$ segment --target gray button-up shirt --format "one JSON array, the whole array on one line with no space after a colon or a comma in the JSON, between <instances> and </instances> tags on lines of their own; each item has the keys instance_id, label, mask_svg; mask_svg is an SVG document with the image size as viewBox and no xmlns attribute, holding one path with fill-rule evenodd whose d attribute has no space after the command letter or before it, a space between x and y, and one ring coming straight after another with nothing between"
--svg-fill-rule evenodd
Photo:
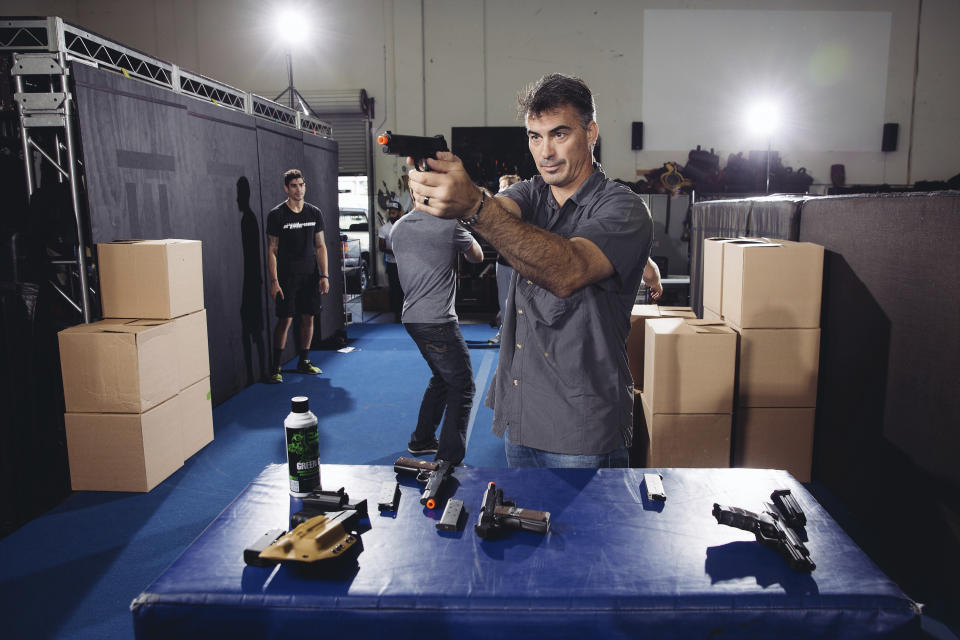
<instances>
[{"instance_id":1,"label":"gray button-up shirt","mask_svg":"<svg viewBox=\"0 0 960 640\"><path fill-rule=\"evenodd\" d=\"M485 403L494 410L493 432L502 437L509 426L509 442L555 453L600 455L632 441L633 382L628 367L625 344L632 309L652 243L653 229L650 213L641 198L622 185L609 181L597 165L594 172L561 208L540 176L517 184L500 194L513 199L520 207L524 221L566 238L583 237L597 245L614 267L614 274L561 299L515 272L511 282L501 332L501 345L497 372Z\"/></svg>"}]
</instances>

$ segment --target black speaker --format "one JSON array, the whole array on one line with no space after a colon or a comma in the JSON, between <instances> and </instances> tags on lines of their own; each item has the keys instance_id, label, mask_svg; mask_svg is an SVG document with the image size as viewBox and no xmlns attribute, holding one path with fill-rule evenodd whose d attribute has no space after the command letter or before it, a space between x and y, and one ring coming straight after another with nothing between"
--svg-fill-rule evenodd
<instances>
[{"instance_id":1,"label":"black speaker","mask_svg":"<svg viewBox=\"0 0 960 640\"><path fill-rule=\"evenodd\" d=\"M883 129L882 146L881 150L885 152L897 151L899 123L885 123Z\"/></svg>"},{"instance_id":2,"label":"black speaker","mask_svg":"<svg viewBox=\"0 0 960 640\"><path fill-rule=\"evenodd\" d=\"M643 122L633 122L632 125L631 148L633 150L643 150Z\"/></svg>"}]
</instances>

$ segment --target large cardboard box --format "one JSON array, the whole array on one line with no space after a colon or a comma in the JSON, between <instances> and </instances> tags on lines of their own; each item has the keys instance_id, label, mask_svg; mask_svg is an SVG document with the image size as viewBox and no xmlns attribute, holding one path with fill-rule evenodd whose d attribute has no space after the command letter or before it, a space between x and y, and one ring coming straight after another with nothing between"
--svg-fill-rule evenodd
<instances>
[{"instance_id":1,"label":"large cardboard box","mask_svg":"<svg viewBox=\"0 0 960 640\"><path fill-rule=\"evenodd\" d=\"M205 309L179 317L172 320L178 353L178 372L180 389L183 389L205 378L209 378L210 373L207 322Z\"/></svg>"},{"instance_id":2,"label":"large cardboard box","mask_svg":"<svg viewBox=\"0 0 960 640\"><path fill-rule=\"evenodd\" d=\"M98 244L98 259L103 315L107 318L136 318L169 319L204 309L201 242L194 240L167 239L156 240L122 241Z\"/></svg>"},{"instance_id":3,"label":"large cardboard box","mask_svg":"<svg viewBox=\"0 0 960 640\"><path fill-rule=\"evenodd\" d=\"M738 405L742 407L812 407L816 406L819 362L820 329L743 329L740 333L740 349L738 373Z\"/></svg>"},{"instance_id":4,"label":"large cardboard box","mask_svg":"<svg viewBox=\"0 0 960 640\"><path fill-rule=\"evenodd\" d=\"M103 321L95 323L78 325L58 333L66 410L72 412L142 413L176 395L181 388L177 346L174 326L164 321L117 322Z\"/></svg>"},{"instance_id":5,"label":"large cardboard box","mask_svg":"<svg viewBox=\"0 0 960 640\"><path fill-rule=\"evenodd\" d=\"M652 305L634 305L631 315L631 325L626 342L628 362L634 383L635 390L642 390L643 384L643 370L645 339L645 320L652 318L669 317L677 317L696 318L695 314L691 307L676 307Z\"/></svg>"},{"instance_id":6,"label":"large cardboard box","mask_svg":"<svg viewBox=\"0 0 960 640\"><path fill-rule=\"evenodd\" d=\"M199 451L214 439L210 379L207 377L181 391L178 395L179 410L181 414L180 422L181 438L183 460L187 459Z\"/></svg>"},{"instance_id":7,"label":"large cardboard box","mask_svg":"<svg viewBox=\"0 0 960 640\"><path fill-rule=\"evenodd\" d=\"M811 474L815 413L815 407L790 408L740 407L737 413L734 434L733 457L735 467L786 469L800 482L809 482Z\"/></svg>"},{"instance_id":8,"label":"large cardboard box","mask_svg":"<svg viewBox=\"0 0 960 640\"><path fill-rule=\"evenodd\" d=\"M104 325L135 327L145 327L167 325L171 328L176 351L177 383L179 389L184 389L210 375L206 314L205 309L170 320L134 319L109 318L102 321Z\"/></svg>"},{"instance_id":9,"label":"large cardboard box","mask_svg":"<svg viewBox=\"0 0 960 640\"><path fill-rule=\"evenodd\" d=\"M763 243L763 240L757 239L715 237L705 239L703 246L703 297L704 317L707 317L706 310L710 310L718 320L722 315L722 301L723 267L724 246L731 242L737 242L741 244L758 243Z\"/></svg>"},{"instance_id":10,"label":"large cardboard box","mask_svg":"<svg viewBox=\"0 0 960 640\"><path fill-rule=\"evenodd\" d=\"M721 314L727 322L739 329L758 328L818 328L820 321L824 248L817 244L782 241L756 242L754 238L728 242L723 245L723 272Z\"/></svg>"},{"instance_id":11,"label":"large cardboard box","mask_svg":"<svg viewBox=\"0 0 960 640\"><path fill-rule=\"evenodd\" d=\"M645 467L676 467L725 468L730 466L730 454L732 415L728 413L710 414L658 414L653 412L645 393L641 393L641 402L647 434Z\"/></svg>"},{"instance_id":12,"label":"large cardboard box","mask_svg":"<svg viewBox=\"0 0 960 640\"><path fill-rule=\"evenodd\" d=\"M737 333L725 325L702 320L679 318L646 319L645 340L644 383L643 392L655 414L707 413L732 413L737 345Z\"/></svg>"},{"instance_id":13,"label":"large cardboard box","mask_svg":"<svg viewBox=\"0 0 960 640\"><path fill-rule=\"evenodd\" d=\"M80 490L147 492L182 466L184 459L180 427L181 403L174 397L144 413L65 413L65 424L72 489Z\"/></svg>"}]
</instances>

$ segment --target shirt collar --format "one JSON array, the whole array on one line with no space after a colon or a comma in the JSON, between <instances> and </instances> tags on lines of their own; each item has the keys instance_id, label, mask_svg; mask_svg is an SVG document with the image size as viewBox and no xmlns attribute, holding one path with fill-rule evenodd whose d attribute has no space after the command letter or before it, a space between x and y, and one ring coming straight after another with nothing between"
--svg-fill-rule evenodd
<instances>
[{"instance_id":1,"label":"shirt collar","mask_svg":"<svg viewBox=\"0 0 960 640\"><path fill-rule=\"evenodd\" d=\"M595 162L593 164L594 171L568 200L573 202L575 206L580 206L584 204L594 197L607 179L599 163ZM557 203L548 184L543 182L549 201L554 208L558 208Z\"/></svg>"}]
</instances>

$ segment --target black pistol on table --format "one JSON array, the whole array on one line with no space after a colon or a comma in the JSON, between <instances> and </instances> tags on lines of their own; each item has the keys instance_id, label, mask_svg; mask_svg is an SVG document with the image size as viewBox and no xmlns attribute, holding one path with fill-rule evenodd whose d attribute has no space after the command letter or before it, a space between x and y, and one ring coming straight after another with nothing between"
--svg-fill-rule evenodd
<instances>
[{"instance_id":1,"label":"black pistol on table","mask_svg":"<svg viewBox=\"0 0 960 640\"><path fill-rule=\"evenodd\" d=\"M449 150L444 135L429 136L417 136L394 134L390 131L386 131L378 136L377 141L381 146L384 153L413 158L415 167L421 171L430 171L425 158L436 158L437 152Z\"/></svg>"},{"instance_id":2,"label":"black pistol on table","mask_svg":"<svg viewBox=\"0 0 960 640\"><path fill-rule=\"evenodd\" d=\"M524 530L544 534L548 532L550 525L550 512L540 511L517 507L514 502L505 500L503 496L503 490L497 488L494 482L490 482L483 496L480 512L475 527L475 532L480 538L487 539L494 537L503 530Z\"/></svg>"},{"instance_id":3,"label":"black pistol on table","mask_svg":"<svg viewBox=\"0 0 960 640\"><path fill-rule=\"evenodd\" d=\"M804 514L788 490L774 491L771 497L777 505L766 503L764 511L758 514L744 509L714 503L712 513L718 523L754 533L758 542L777 551L785 558L792 569L801 572L811 572L817 567L810 557L810 552L798 536L793 527L802 527L806 520Z\"/></svg>"},{"instance_id":4,"label":"black pistol on table","mask_svg":"<svg viewBox=\"0 0 960 640\"><path fill-rule=\"evenodd\" d=\"M401 457L396 460L394 467L394 472L409 475L415 475L418 482L424 486L420 502L431 510L437 507L439 494L444 481L453 473L454 465L447 461L440 460L431 462L407 457Z\"/></svg>"}]
</instances>

